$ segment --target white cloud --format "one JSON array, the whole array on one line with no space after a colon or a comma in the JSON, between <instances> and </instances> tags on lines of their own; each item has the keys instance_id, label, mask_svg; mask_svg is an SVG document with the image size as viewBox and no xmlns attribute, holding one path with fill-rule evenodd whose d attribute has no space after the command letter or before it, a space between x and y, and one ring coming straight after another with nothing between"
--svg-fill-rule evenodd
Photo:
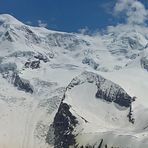
<instances>
[{"instance_id":1,"label":"white cloud","mask_svg":"<svg viewBox=\"0 0 148 148\"><path fill-rule=\"evenodd\" d=\"M127 23L132 24L144 24L147 19L148 21L148 11L145 7L140 1L136 0L117 0L117 2L114 8L114 10L115 14L120 15L120 14L124 14L127 18L126 19Z\"/></svg>"},{"instance_id":2,"label":"white cloud","mask_svg":"<svg viewBox=\"0 0 148 148\"><path fill-rule=\"evenodd\" d=\"M49 25L41 20L38 20L38 25L39 27L43 27L45 28Z\"/></svg>"},{"instance_id":3,"label":"white cloud","mask_svg":"<svg viewBox=\"0 0 148 148\"><path fill-rule=\"evenodd\" d=\"M90 31L88 27L86 26L83 28L78 29L78 32L82 34L88 34Z\"/></svg>"}]
</instances>

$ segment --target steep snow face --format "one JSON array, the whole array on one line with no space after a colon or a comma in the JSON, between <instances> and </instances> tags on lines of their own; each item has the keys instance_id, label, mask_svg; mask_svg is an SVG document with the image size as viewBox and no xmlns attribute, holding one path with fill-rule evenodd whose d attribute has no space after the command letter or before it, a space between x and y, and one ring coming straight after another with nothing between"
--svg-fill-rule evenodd
<instances>
[{"instance_id":1,"label":"steep snow face","mask_svg":"<svg viewBox=\"0 0 148 148\"><path fill-rule=\"evenodd\" d=\"M26 58L28 59L35 56L35 54L41 54L47 57L48 60L51 59L58 63L69 63L73 65L78 65L82 67L86 67L100 71L109 71L121 69L123 67L130 61L126 57L122 57L121 61L119 55L115 56L112 51L114 48L118 53L119 48L115 45L119 44L116 42L112 43L112 36L104 36L104 39L100 36L91 37L78 34L70 33L57 32L48 30L44 28L40 28L28 26L24 24L20 23L14 18L8 15L2 15L0 19L4 21L0 26L0 41L1 47L0 54L1 58L0 59L4 56L8 58L16 57L15 61L19 58ZM123 44L117 45L120 46L124 46ZM119 36L118 42L120 42L120 38ZM142 42L138 43L142 46ZM115 34L113 38L117 39L116 38ZM120 55L122 51L123 51L120 47L121 50ZM125 54L129 57L130 55ZM127 42L127 47L129 44ZM141 35L142 37L145 38Z\"/></svg>"},{"instance_id":2,"label":"steep snow face","mask_svg":"<svg viewBox=\"0 0 148 148\"><path fill-rule=\"evenodd\" d=\"M138 53L138 51L143 50L143 49L146 45L147 43L147 39L140 33L135 31L131 31L129 32L123 32L119 34L117 34L114 32L109 34L108 36L110 40L108 47L112 54L123 55L127 56L127 58L133 58L134 58L134 54ZM128 56L129 53L129 57Z\"/></svg>"},{"instance_id":3,"label":"steep snow face","mask_svg":"<svg viewBox=\"0 0 148 148\"><path fill-rule=\"evenodd\" d=\"M124 29L122 31L118 28L110 30L106 35L91 36L73 33L60 32L48 30L44 28L28 26L20 22L10 15L0 15L0 111L0 147L11 148L9 147L22 148L43 148L52 147L60 140L64 140L62 136L67 130L70 134L67 144L65 137L65 146L74 144L78 144L78 147L82 145L84 146L88 144L92 146L97 142L97 147L101 142L103 146L108 143L111 146L118 146L134 148L143 147L147 144L147 121L146 117L148 113L147 91L148 87L147 82L148 78L147 73L147 38L147 32L145 28L138 29L129 31ZM65 124L55 123L63 118ZM59 130L61 130L61 135L58 137ZM133 95L138 98L134 101ZM126 146L123 141L128 141ZM56 134L57 138L53 139ZM53 130L57 127L56 131Z\"/></svg>"},{"instance_id":4,"label":"steep snow face","mask_svg":"<svg viewBox=\"0 0 148 148\"><path fill-rule=\"evenodd\" d=\"M55 147L63 147L73 145L85 146L90 142L85 140L85 144L79 141L83 136L83 135L95 132L98 132L98 135L104 132L117 130L124 131L125 126L126 127L125 131L127 131L132 125L129 120L128 116L130 111L130 107L132 106L132 99L121 87L114 83L103 78L103 77L90 72L84 72L79 76L73 79L71 83L68 86L62 102L56 115L54 120L55 136ZM62 125L66 126L70 128L65 129L65 128L61 129ZM70 136L72 138L68 140L65 138ZM60 133L63 129L64 129L62 136ZM76 142L78 139L78 143ZM65 142L68 141L68 143Z\"/></svg>"},{"instance_id":5,"label":"steep snow face","mask_svg":"<svg viewBox=\"0 0 148 148\"><path fill-rule=\"evenodd\" d=\"M72 80L68 86L62 102L56 115L54 119L53 126L55 130L55 147L68 147L72 146L77 147L85 146L98 147L100 144L102 148L106 145L116 147L134 147L138 148L140 146L146 148L148 143L145 141L148 135L147 130L145 124L139 124L139 120L145 121L147 123L145 116L138 116L143 112L148 113L146 108L141 108L140 105L138 107L134 97L129 96L120 86L96 74L89 72L85 72L80 75ZM128 139L127 143L122 142ZM98 96L98 90L100 94ZM142 137L142 132L144 134Z\"/></svg>"},{"instance_id":6,"label":"steep snow face","mask_svg":"<svg viewBox=\"0 0 148 148\"><path fill-rule=\"evenodd\" d=\"M147 38L148 40L147 33L148 33L146 28L145 27L133 26L120 25L116 27L109 27L107 31L107 34L103 36L103 39L104 43L112 55L113 56L118 60L119 60L117 65L121 62L122 64L120 68L122 67L126 67L128 64L133 62L137 58L138 60L139 56L143 56L148 53L144 50L147 48L147 42L148 44Z\"/></svg>"}]
</instances>

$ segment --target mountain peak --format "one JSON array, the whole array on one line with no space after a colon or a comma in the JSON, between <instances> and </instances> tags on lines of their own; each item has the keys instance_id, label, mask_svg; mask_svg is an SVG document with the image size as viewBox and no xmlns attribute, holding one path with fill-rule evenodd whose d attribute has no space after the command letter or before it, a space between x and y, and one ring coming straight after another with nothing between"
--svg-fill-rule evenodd
<instances>
[{"instance_id":1,"label":"mountain peak","mask_svg":"<svg viewBox=\"0 0 148 148\"><path fill-rule=\"evenodd\" d=\"M6 14L0 14L0 25L5 23L6 24L12 24L10 25L14 24L18 24L22 25L24 23L22 23L14 17L12 15Z\"/></svg>"}]
</instances>

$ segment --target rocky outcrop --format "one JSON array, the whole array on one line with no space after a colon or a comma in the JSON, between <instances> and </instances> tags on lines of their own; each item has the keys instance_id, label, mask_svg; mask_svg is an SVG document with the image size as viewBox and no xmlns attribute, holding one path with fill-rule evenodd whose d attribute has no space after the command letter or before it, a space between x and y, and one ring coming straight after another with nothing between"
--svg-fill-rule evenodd
<instances>
[{"instance_id":1,"label":"rocky outcrop","mask_svg":"<svg viewBox=\"0 0 148 148\"><path fill-rule=\"evenodd\" d=\"M109 102L114 102L121 106L128 107L130 107L131 102L132 98L126 93L124 89L123 89L118 85L114 83L109 80L106 79L101 76L91 72L84 72L79 76L73 79L69 85L68 88L71 88L77 85L78 85L82 84L86 82L91 83L95 83L98 89L95 95L97 99L100 99Z\"/></svg>"},{"instance_id":2,"label":"rocky outcrop","mask_svg":"<svg viewBox=\"0 0 148 148\"><path fill-rule=\"evenodd\" d=\"M74 132L77 126L77 125L81 124L78 122L81 120L84 120L83 117L82 117L77 114L73 113L72 104L68 104L65 100L66 92L69 91L75 87L84 83L92 83L97 86L97 90L96 94L93 95L96 96L96 99L101 99L102 101L106 101L107 103L112 102L113 102L119 105L119 106L129 108L129 113L127 116L130 122L134 123L134 119L131 113L132 113L132 106L133 98L128 95L125 91L124 89L123 89L118 85L106 79L101 76L91 72L85 72L83 73L72 80L71 82L68 86L62 101L60 105L57 113L55 116L53 124L54 134L55 135L54 142L54 147L57 148L69 148L70 146L77 147L76 140L75 142L76 133ZM102 145L102 144L100 141L100 145ZM89 121L85 122L88 123L88 122Z\"/></svg>"},{"instance_id":3,"label":"rocky outcrop","mask_svg":"<svg viewBox=\"0 0 148 148\"><path fill-rule=\"evenodd\" d=\"M28 80L26 80L22 78L21 79L17 71L17 67L15 63L6 63L4 64L0 64L0 73L2 74L3 78L7 79L9 83L10 82L12 84L20 90L31 93L33 93L33 88Z\"/></svg>"},{"instance_id":4,"label":"rocky outcrop","mask_svg":"<svg viewBox=\"0 0 148 148\"><path fill-rule=\"evenodd\" d=\"M37 54L33 56L35 57L33 57L29 59L28 60L25 64L25 68L30 68L35 69L40 68L40 64L42 60L44 63L49 62L49 61L48 57L40 53Z\"/></svg>"},{"instance_id":5,"label":"rocky outcrop","mask_svg":"<svg viewBox=\"0 0 148 148\"><path fill-rule=\"evenodd\" d=\"M98 90L96 94L96 98L102 99L109 102L114 102L121 106L128 107L130 107L131 102L131 98L128 94L123 91L123 89L119 88L118 89L114 89L114 88L112 85L109 90L105 89L107 90L103 90L99 87L98 86Z\"/></svg>"},{"instance_id":6,"label":"rocky outcrop","mask_svg":"<svg viewBox=\"0 0 148 148\"><path fill-rule=\"evenodd\" d=\"M50 60L47 58L48 57L42 54L38 53L38 54L33 57L35 58L46 63L47 62Z\"/></svg>"},{"instance_id":7,"label":"rocky outcrop","mask_svg":"<svg viewBox=\"0 0 148 148\"><path fill-rule=\"evenodd\" d=\"M18 74L14 73L12 77L14 86L18 88L18 89L29 93L33 93L33 88L30 83L30 82L24 79L20 78Z\"/></svg>"},{"instance_id":8,"label":"rocky outcrop","mask_svg":"<svg viewBox=\"0 0 148 148\"><path fill-rule=\"evenodd\" d=\"M40 60L36 60L32 61L27 61L25 64L25 68L30 68L35 69L40 68Z\"/></svg>"},{"instance_id":9,"label":"rocky outcrop","mask_svg":"<svg viewBox=\"0 0 148 148\"><path fill-rule=\"evenodd\" d=\"M4 33L4 38L2 39L7 40L9 41L12 42L14 41L12 37L8 31L6 31L5 35Z\"/></svg>"},{"instance_id":10,"label":"rocky outcrop","mask_svg":"<svg viewBox=\"0 0 148 148\"><path fill-rule=\"evenodd\" d=\"M140 60L141 64L141 68L142 67L148 71L148 58L146 57L141 58L141 62Z\"/></svg>"},{"instance_id":11,"label":"rocky outcrop","mask_svg":"<svg viewBox=\"0 0 148 148\"><path fill-rule=\"evenodd\" d=\"M87 64L88 65L94 69L96 70L98 68L99 64L95 62L92 58L85 57L82 61L83 64Z\"/></svg>"},{"instance_id":12,"label":"rocky outcrop","mask_svg":"<svg viewBox=\"0 0 148 148\"><path fill-rule=\"evenodd\" d=\"M70 111L70 106L67 104L62 102L54 119L53 126L55 130L54 129L55 140L54 147L57 148L69 148L70 146L74 146L75 144L75 135L72 134L74 133L72 133L75 127L78 122L76 118Z\"/></svg>"}]
</instances>

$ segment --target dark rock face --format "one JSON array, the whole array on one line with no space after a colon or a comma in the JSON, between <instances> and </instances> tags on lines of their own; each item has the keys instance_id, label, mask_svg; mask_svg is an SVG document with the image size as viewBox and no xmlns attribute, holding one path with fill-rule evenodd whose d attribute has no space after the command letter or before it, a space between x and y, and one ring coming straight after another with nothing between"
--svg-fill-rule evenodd
<instances>
[{"instance_id":1,"label":"dark rock face","mask_svg":"<svg viewBox=\"0 0 148 148\"><path fill-rule=\"evenodd\" d=\"M74 128L78 122L76 119L76 117L72 115L72 113L70 111L70 106L65 103L62 102L54 119L53 125L54 129L55 140L54 147L57 148L69 148L70 146L74 146L75 144L75 137L72 132L73 132Z\"/></svg>"},{"instance_id":2,"label":"dark rock face","mask_svg":"<svg viewBox=\"0 0 148 148\"><path fill-rule=\"evenodd\" d=\"M133 39L129 37L127 39L130 47L133 49L136 49L138 47L140 49L144 48L143 47L139 42L137 42L138 39L137 38Z\"/></svg>"},{"instance_id":3,"label":"dark rock face","mask_svg":"<svg viewBox=\"0 0 148 148\"><path fill-rule=\"evenodd\" d=\"M141 62L141 66L148 71L148 58L147 57L143 57L140 62Z\"/></svg>"},{"instance_id":4,"label":"dark rock face","mask_svg":"<svg viewBox=\"0 0 148 148\"><path fill-rule=\"evenodd\" d=\"M39 55L35 55L34 58L35 58L42 61L46 63L47 62L50 60L45 56L41 55L43 54L37 54Z\"/></svg>"},{"instance_id":5,"label":"dark rock face","mask_svg":"<svg viewBox=\"0 0 148 148\"><path fill-rule=\"evenodd\" d=\"M132 101L133 103L136 99L135 95L132 99L132 100L129 110L129 114L127 116L129 120L129 123L130 121L133 125L135 122L135 118L133 116L132 103Z\"/></svg>"},{"instance_id":6,"label":"dark rock face","mask_svg":"<svg viewBox=\"0 0 148 148\"><path fill-rule=\"evenodd\" d=\"M9 32L7 31L4 36L4 38L11 42L13 42L13 40Z\"/></svg>"},{"instance_id":7,"label":"dark rock face","mask_svg":"<svg viewBox=\"0 0 148 148\"><path fill-rule=\"evenodd\" d=\"M35 56L29 59L28 60L25 64L25 68L30 68L35 69L40 68L40 62L43 61L44 63L49 62L49 61L48 57L43 55L39 53L37 55L33 55Z\"/></svg>"},{"instance_id":8,"label":"dark rock face","mask_svg":"<svg viewBox=\"0 0 148 148\"><path fill-rule=\"evenodd\" d=\"M114 90L115 91L111 90L114 88L112 87L111 87L108 94L107 90L103 90L99 88L98 89L97 93L96 94L96 98L104 99L105 100L109 102L114 102L121 106L128 107L130 107L131 102L131 98L127 93L123 92L123 91L122 89ZM110 96L110 92L112 91L112 93Z\"/></svg>"},{"instance_id":9,"label":"dark rock face","mask_svg":"<svg viewBox=\"0 0 148 148\"><path fill-rule=\"evenodd\" d=\"M3 77L4 78L8 80L8 82L9 82L19 89L20 90L31 93L33 93L33 88L28 80L27 80L20 78L20 77L17 71L17 65L14 63L7 63L3 64L0 64L0 73Z\"/></svg>"},{"instance_id":10,"label":"dark rock face","mask_svg":"<svg viewBox=\"0 0 148 148\"><path fill-rule=\"evenodd\" d=\"M14 86L18 88L20 90L22 90L29 93L33 93L33 89L29 82L30 81L25 80L20 78L18 74L14 73L13 76L13 82Z\"/></svg>"},{"instance_id":11,"label":"dark rock face","mask_svg":"<svg viewBox=\"0 0 148 148\"><path fill-rule=\"evenodd\" d=\"M40 68L40 60L36 60L38 61L27 61L25 64L25 68L30 68L35 69Z\"/></svg>"},{"instance_id":12,"label":"dark rock face","mask_svg":"<svg viewBox=\"0 0 148 148\"><path fill-rule=\"evenodd\" d=\"M99 64L94 61L93 59L85 57L82 61L83 64L86 64L90 66L94 69L96 70L98 68Z\"/></svg>"}]
</instances>

